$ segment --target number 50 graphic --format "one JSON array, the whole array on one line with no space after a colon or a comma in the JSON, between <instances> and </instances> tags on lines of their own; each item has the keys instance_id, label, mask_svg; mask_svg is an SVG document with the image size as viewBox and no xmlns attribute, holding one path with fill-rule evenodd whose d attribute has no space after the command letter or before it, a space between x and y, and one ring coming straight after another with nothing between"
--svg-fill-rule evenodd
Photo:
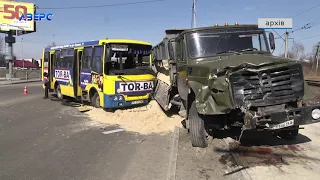
<instances>
[{"instance_id":1,"label":"number 50 graphic","mask_svg":"<svg viewBox=\"0 0 320 180\"><path fill-rule=\"evenodd\" d=\"M17 19L19 20L21 15L24 14L26 15L27 13L27 7L22 5L15 6L11 4L4 4L3 7L3 9L1 8L0 12L3 12L3 18L6 19L12 20L13 19Z\"/></svg>"}]
</instances>

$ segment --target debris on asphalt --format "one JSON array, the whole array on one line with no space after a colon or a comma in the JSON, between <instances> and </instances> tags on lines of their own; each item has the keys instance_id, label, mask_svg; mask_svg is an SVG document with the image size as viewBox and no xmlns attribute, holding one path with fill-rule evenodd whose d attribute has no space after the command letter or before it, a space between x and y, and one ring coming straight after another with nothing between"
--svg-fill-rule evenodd
<instances>
[{"instance_id":1,"label":"debris on asphalt","mask_svg":"<svg viewBox=\"0 0 320 180\"><path fill-rule=\"evenodd\" d=\"M174 131L175 126L182 127L181 122L184 119L177 115L173 115L169 117L166 115L156 101L152 100L148 105L129 109L119 109L113 112L108 112L100 108L94 108L90 111L85 113L89 116L89 118L100 123L104 123L110 125L118 125L123 128L127 131L137 132L141 134L153 134L151 133L164 134Z\"/></svg>"},{"instance_id":2,"label":"debris on asphalt","mask_svg":"<svg viewBox=\"0 0 320 180\"><path fill-rule=\"evenodd\" d=\"M106 135L109 134L120 132L125 131L125 129L117 129L108 131L101 132Z\"/></svg>"}]
</instances>

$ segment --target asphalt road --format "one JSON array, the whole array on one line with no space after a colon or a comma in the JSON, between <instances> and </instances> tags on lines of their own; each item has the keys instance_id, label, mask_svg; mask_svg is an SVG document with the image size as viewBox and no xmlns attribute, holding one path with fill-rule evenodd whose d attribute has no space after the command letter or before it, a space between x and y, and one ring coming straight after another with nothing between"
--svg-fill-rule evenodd
<instances>
[{"instance_id":1,"label":"asphalt road","mask_svg":"<svg viewBox=\"0 0 320 180\"><path fill-rule=\"evenodd\" d=\"M103 134L102 132L118 128L119 127L108 126L90 121L86 116L78 112L76 108L62 105L56 101L42 99L43 91L39 83L20 84L0 86L0 179L17 179L22 180L27 179L38 180L48 179L85 180L102 179L133 179L137 180L166 179L170 162L172 158L172 138L173 134L162 136L155 135L145 136L125 131L111 134ZM23 89L26 85L28 89L28 95L23 95Z\"/></svg>"},{"instance_id":2,"label":"asphalt road","mask_svg":"<svg viewBox=\"0 0 320 180\"><path fill-rule=\"evenodd\" d=\"M64 105L53 99L42 99L44 92L39 83L29 83L24 84L6 85L0 86L0 179L13 180L30 180L56 179L63 180L95 180L109 179L116 180L181 180L217 180L222 179L227 180L244 179L242 172L235 172L229 175L224 175L225 171L237 166L228 150L220 152L216 150L226 145L222 139L214 139L208 148L192 148L190 141L190 137L183 128L166 135L142 135L125 131L105 135L103 132L120 128L115 126L109 126L93 121L73 107ZM23 88L27 87L28 95L23 95Z\"/></svg>"}]
</instances>

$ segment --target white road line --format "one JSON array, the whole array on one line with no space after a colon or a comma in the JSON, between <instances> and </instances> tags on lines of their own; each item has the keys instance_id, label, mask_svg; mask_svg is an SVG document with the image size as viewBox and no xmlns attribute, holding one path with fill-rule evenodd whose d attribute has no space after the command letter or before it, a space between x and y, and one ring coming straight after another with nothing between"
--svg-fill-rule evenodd
<instances>
[{"instance_id":1,"label":"white road line","mask_svg":"<svg viewBox=\"0 0 320 180\"><path fill-rule=\"evenodd\" d=\"M177 126L174 131L172 140L171 145L171 150L169 156L169 162L167 175L166 180L175 180L176 172L176 167L178 151L179 135L179 129Z\"/></svg>"},{"instance_id":2,"label":"white road line","mask_svg":"<svg viewBox=\"0 0 320 180\"><path fill-rule=\"evenodd\" d=\"M242 175L245 180L252 180L252 179L249 173L249 172L245 169L249 167L247 162L239 156L240 155L229 148L229 143L232 143L232 140L229 138L225 138L223 139L227 146L230 153L232 157L235 161L237 165L237 166L242 167L244 167L243 169L241 168L240 172L241 172Z\"/></svg>"},{"instance_id":3,"label":"white road line","mask_svg":"<svg viewBox=\"0 0 320 180\"><path fill-rule=\"evenodd\" d=\"M125 129L117 129L108 131L101 132L104 134L109 134L118 132L125 131Z\"/></svg>"}]
</instances>

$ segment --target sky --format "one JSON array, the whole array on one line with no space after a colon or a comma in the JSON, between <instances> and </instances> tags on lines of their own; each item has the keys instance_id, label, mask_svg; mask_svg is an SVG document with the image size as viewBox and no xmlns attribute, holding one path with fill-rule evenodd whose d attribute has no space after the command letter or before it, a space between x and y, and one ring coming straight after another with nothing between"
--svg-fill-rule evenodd
<instances>
[{"instance_id":1,"label":"sky","mask_svg":"<svg viewBox=\"0 0 320 180\"><path fill-rule=\"evenodd\" d=\"M150 42L155 45L164 37L164 33L166 29L179 28L191 28L192 6L192 0L169 0L157 2L141 4L121 6L92 8L84 9L71 9L49 10L41 8L47 8L115 4L142 1L144 0L92 0L88 1L78 0L63 0L45 1L41 0L27 1L23 2L34 2L39 8L36 12L47 13L53 13L52 21L42 21L37 23L37 32L17 37L14 47L14 52L17 58L31 58L40 59L43 48L54 41L58 45L107 38L119 38L136 39ZM258 24L258 18L290 18L318 4L318 0L242 0L197 0L197 27L211 26L215 24L223 25L226 21L230 24L237 22L240 24ZM290 36L289 47L293 44L293 41L303 43L306 52L311 51L313 45L320 41L320 26L320 24L309 29L293 32ZM293 29L297 29L310 22L319 20L319 16L320 6L316 8L293 18ZM284 52L284 42L281 38L276 41L276 49L273 55L277 55ZM282 36L285 30L275 30ZM304 39L316 35L319 36L307 39ZM274 31L275 37L279 36Z\"/></svg>"}]
</instances>

